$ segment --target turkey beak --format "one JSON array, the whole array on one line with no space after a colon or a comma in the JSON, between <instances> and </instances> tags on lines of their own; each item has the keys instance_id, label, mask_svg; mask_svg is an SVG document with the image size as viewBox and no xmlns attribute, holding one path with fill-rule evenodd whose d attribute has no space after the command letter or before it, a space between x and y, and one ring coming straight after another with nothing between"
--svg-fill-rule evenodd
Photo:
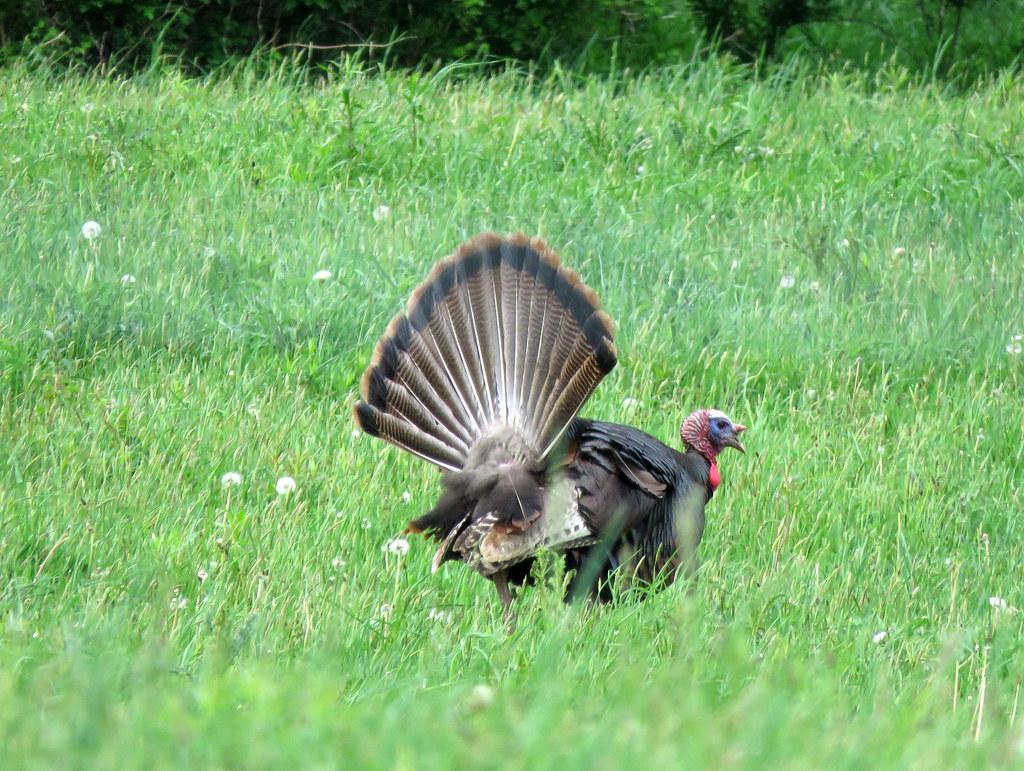
<instances>
[{"instance_id":1,"label":"turkey beak","mask_svg":"<svg viewBox=\"0 0 1024 771\"><path fill-rule=\"evenodd\" d=\"M733 424L734 434L725 440L722 444L736 449L742 453L745 453L745 448L739 440L738 435L747 429L746 425L741 424Z\"/></svg>"}]
</instances>

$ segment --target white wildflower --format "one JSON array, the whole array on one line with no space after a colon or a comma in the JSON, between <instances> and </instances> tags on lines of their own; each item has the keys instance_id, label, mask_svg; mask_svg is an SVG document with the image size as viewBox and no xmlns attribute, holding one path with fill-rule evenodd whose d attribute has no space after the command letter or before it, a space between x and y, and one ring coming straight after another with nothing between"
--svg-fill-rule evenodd
<instances>
[{"instance_id":1,"label":"white wildflower","mask_svg":"<svg viewBox=\"0 0 1024 771\"><path fill-rule=\"evenodd\" d=\"M431 608L428 614L428 620L436 622L443 625L447 625L451 623L453 616L451 610L444 610L436 608Z\"/></svg>"},{"instance_id":2,"label":"white wildflower","mask_svg":"<svg viewBox=\"0 0 1024 771\"><path fill-rule=\"evenodd\" d=\"M91 102L87 102L82 104L80 108L82 112L87 114L92 112L95 108L95 104Z\"/></svg>"},{"instance_id":3,"label":"white wildflower","mask_svg":"<svg viewBox=\"0 0 1024 771\"><path fill-rule=\"evenodd\" d=\"M203 256L208 259L215 257L217 253L216 249L212 246L206 245L203 249Z\"/></svg>"},{"instance_id":4,"label":"white wildflower","mask_svg":"<svg viewBox=\"0 0 1024 771\"><path fill-rule=\"evenodd\" d=\"M363 518L362 523L363 530L364 529L370 529L372 525L370 520L367 518Z\"/></svg>"},{"instance_id":5,"label":"white wildflower","mask_svg":"<svg viewBox=\"0 0 1024 771\"><path fill-rule=\"evenodd\" d=\"M276 481L276 490L277 494L282 496L287 495L295 491L296 487L296 481L290 476L283 476Z\"/></svg>"},{"instance_id":6,"label":"white wildflower","mask_svg":"<svg viewBox=\"0 0 1024 771\"><path fill-rule=\"evenodd\" d=\"M173 611L181 610L187 607L188 603L188 598L181 594L179 590L175 588L169 603L169 609Z\"/></svg>"},{"instance_id":7,"label":"white wildflower","mask_svg":"<svg viewBox=\"0 0 1024 771\"><path fill-rule=\"evenodd\" d=\"M813 400L817 397L817 393L815 389L809 388L806 392L806 396L809 400Z\"/></svg>"},{"instance_id":8,"label":"white wildflower","mask_svg":"<svg viewBox=\"0 0 1024 771\"><path fill-rule=\"evenodd\" d=\"M644 175L645 173L645 165L641 165L637 167L636 172L636 176L640 177Z\"/></svg>"},{"instance_id":9,"label":"white wildflower","mask_svg":"<svg viewBox=\"0 0 1024 771\"><path fill-rule=\"evenodd\" d=\"M1011 341L1006 347L1006 352L1011 355L1017 355L1021 354L1024 349L1024 343L1017 341Z\"/></svg>"},{"instance_id":10,"label":"white wildflower","mask_svg":"<svg viewBox=\"0 0 1024 771\"><path fill-rule=\"evenodd\" d=\"M887 637L887 630L881 630L873 635L872 642L877 645L882 643Z\"/></svg>"},{"instance_id":11,"label":"white wildflower","mask_svg":"<svg viewBox=\"0 0 1024 771\"><path fill-rule=\"evenodd\" d=\"M208 572L204 569L200 568L197 572L197 576L201 582L205 582L209 576Z\"/></svg>"},{"instance_id":12,"label":"white wildflower","mask_svg":"<svg viewBox=\"0 0 1024 771\"><path fill-rule=\"evenodd\" d=\"M844 238L840 243L840 245L844 248L849 248L850 246L850 242L848 238Z\"/></svg>"},{"instance_id":13,"label":"white wildflower","mask_svg":"<svg viewBox=\"0 0 1024 771\"><path fill-rule=\"evenodd\" d=\"M403 556L407 554L410 547L408 541L403 538L399 537L388 541L383 545L382 550L388 553Z\"/></svg>"},{"instance_id":14,"label":"white wildflower","mask_svg":"<svg viewBox=\"0 0 1024 771\"><path fill-rule=\"evenodd\" d=\"M331 279L333 275L330 270L322 269L317 271L313 275L313 280L319 282L323 282L327 281Z\"/></svg>"},{"instance_id":15,"label":"white wildflower","mask_svg":"<svg viewBox=\"0 0 1024 771\"><path fill-rule=\"evenodd\" d=\"M998 611L1003 611L1007 610L1008 606L1007 602L1003 598L996 596L990 596L988 601L990 606Z\"/></svg>"},{"instance_id":16,"label":"white wildflower","mask_svg":"<svg viewBox=\"0 0 1024 771\"><path fill-rule=\"evenodd\" d=\"M821 287L819 282L815 280L810 282L809 287L812 291L816 293L820 292Z\"/></svg>"},{"instance_id":17,"label":"white wildflower","mask_svg":"<svg viewBox=\"0 0 1024 771\"><path fill-rule=\"evenodd\" d=\"M389 620L393 612L393 605L388 603L384 603L379 606L376 617L383 620Z\"/></svg>"},{"instance_id":18,"label":"white wildflower","mask_svg":"<svg viewBox=\"0 0 1024 771\"><path fill-rule=\"evenodd\" d=\"M223 474L221 478L221 483L223 487L231 487L240 485L242 481L242 477L240 473L236 471L228 471Z\"/></svg>"},{"instance_id":19,"label":"white wildflower","mask_svg":"<svg viewBox=\"0 0 1024 771\"><path fill-rule=\"evenodd\" d=\"M120 279L120 283L124 286L129 286L136 283L136 277L131 274L123 274Z\"/></svg>"},{"instance_id":20,"label":"white wildflower","mask_svg":"<svg viewBox=\"0 0 1024 771\"><path fill-rule=\"evenodd\" d=\"M87 240L91 241L97 238L101 234L102 229L99 223L93 220L89 220L82 225L81 232L82 236Z\"/></svg>"},{"instance_id":21,"label":"white wildflower","mask_svg":"<svg viewBox=\"0 0 1024 771\"><path fill-rule=\"evenodd\" d=\"M340 570L344 568L346 564L346 562L343 558L339 557L332 558L331 564L332 568L336 570Z\"/></svg>"},{"instance_id":22,"label":"white wildflower","mask_svg":"<svg viewBox=\"0 0 1024 771\"><path fill-rule=\"evenodd\" d=\"M635 410L640 409L642 405L641 401L633 397L626 397L622 402L622 408L625 410Z\"/></svg>"},{"instance_id":23,"label":"white wildflower","mask_svg":"<svg viewBox=\"0 0 1024 771\"><path fill-rule=\"evenodd\" d=\"M903 256L906 252L906 248L900 246L895 247L893 252L895 256Z\"/></svg>"},{"instance_id":24,"label":"white wildflower","mask_svg":"<svg viewBox=\"0 0 1024 771\"><path fill-rule=\"evenodd\" d=\"M411 492L407 490L402 493L401 498L403 502L407 504L411 502L412 497Z\"/></svg>"},{"instance_id":25,"label":"white wildflower","mask_svg":"<svg viewBox=\"0 0 1024 771\"><path fill-rule=\"evenodd\" d=\"M472 710L481 710L490 706L494 698L494 691L492 687L486 684L478 684L472 690L469 696L468 705Z\"/></svg>"},{"instance_id":26,"label":"white wildflower","mask_svg":"<svg viewBox=\"0 0 1024 771\"><path fill-rule=\"evenodd\" d=\"M379 222L388 218L390 213L390 207L385 204L380 204L374 209L373 216L374 220Z\"/></svg>"},{"instance_id":27,"label":"white wildflower","mask_svg":"<svg viewBox=\"0 0 1024 771\"><path fill-rule=\"evenodd\" d=\"M358 429L353 429L350 435L353 440L358 439L361 435L361 431Z\"/></svg>"},{"instance_id":28,"label":"white wildflower","mask_svg":"<svg viewBox=\"0 0 1024 771\"><path fill-rule=\"evenodd\" d=\"M740 265L739 260L734 259L731 264L730 269L733 273L734 272L738 269Z\"/></svg>"},{"instance_id":29,"label":"white wildflower","mask_svg":"<svg viewBox=\"0 0 1024 771\"><path fill-rule=\"evenodd\" d=\"M786 274L782 276L779 283L780 288L785 289L791 288L795 286L795 276Z\"/></svg>"}]
</instances>

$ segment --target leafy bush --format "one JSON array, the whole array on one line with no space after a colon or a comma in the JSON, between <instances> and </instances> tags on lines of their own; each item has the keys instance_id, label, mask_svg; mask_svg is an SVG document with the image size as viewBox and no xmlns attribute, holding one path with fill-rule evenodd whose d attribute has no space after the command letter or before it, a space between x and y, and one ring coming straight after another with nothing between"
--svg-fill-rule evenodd
<instances>
[{"instance_id":1,"label":"leafy bush","mask_svg":"<svg viewBox=\"0 0 1024 771\"><path fill-rule=\"evenodd\" d=\"M693 47L696 37L692 24L679 23L680 0L586 0L577 4L551 0L454 0L448 3L388 0L286 0L274 4L248 3L237 0L80 0L76 3L52 3L45 0L32 0L15 8L0 11L0 40L9 53L26 42L37 46L45 41L92 63L126 61L132 64L149 61L155 48L204 69L262 46L281 48L308 46L312 56L333 56L343 48L365 44L387 47L387 57L409 65L438 60L492 56L525 60L586 57L591 64L610 61L613 41L629 41L621 47L638 63L648 63Z\"/></svg>"}]
</instances>

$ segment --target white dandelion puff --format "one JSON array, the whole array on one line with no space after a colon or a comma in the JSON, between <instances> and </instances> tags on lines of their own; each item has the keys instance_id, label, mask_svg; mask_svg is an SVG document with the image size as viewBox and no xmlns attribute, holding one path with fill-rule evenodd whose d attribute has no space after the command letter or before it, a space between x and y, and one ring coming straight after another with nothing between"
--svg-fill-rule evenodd
<instances>
[{"instance_id":1,"label":"white dandelion puff","mask_svg":"<svg viewBox=\"0 0 1024 771\"><path fill-rule=\"evenodd\" d=\"M622 408L626 410L636 410L640 408L643 404L639 400L633 397L626 397L622 402Z\"/></svg>"},{"instance_id":2,"label":"white dandelion puff","mask_svg":"<svg viewBox=\"0 0 1024 771\"><path fill-rule=\"evenodd\" d=\"M236 471L227 471L221 477L221 485L224 487L231 487L240 485L242 481L242 477L240 473Z\"/></svg>"},{"instance_id":3,"label":"white dandelion puff","mask_svg":"<svg viewBox=\"0 0 1024 771\"><path fill-rule=\"evenodd\" d=\"M336 570L340 570L344 568L346 564L346 562L343 558L339 557L332 558L331 564L332 568Z\"/></svg>"},{"instance_id":4,"label":"white dandelion puff","mask_svg":"<svg viewBox=\"0 0 1024 771\"><path fill-rule=\"evenodd\" d=\"M378 222L385 220L389 217L390 211L390 207L385 204L380 204L374 209L373 216L374 220Z\"/></svg>"},{"instance_id":5,"label":"white dandelion puff","mask_svg":"<svg viewBox=\"0 0 1024 771\"><path fill-rule=\"evenodd\" d=\"M1006 352L1011 355L1017 355L1021 354L1024 349L1024 345L1020 342L1011 341L1006 347Z\"/></svg>"},{"instance_id":6,"label":"white dandelion puff","mask_svg":"<svg viewBox=\"0 0 1024 771\"><path fill-rule=\"evenodd\" d=\"M641 165L637 167L636 172L636 176L640 177L644 175L646 170L644 165Z\"/></svg>"},{"instance_id":7,"label":"white dandelion puff","mask_svg":"<svg viewBox=\"0 0 1024 771\"><path fill-rule=\"evenodd\" d=\"M367 518L363 518L362 523L363 530L364 529L369 529L373 526L372 525L371 521Z\"/></svg>"},{"instance_id":8,"label":"white dandelion puff","mask_svg":"<svg viewBox=\"0 0 1024 771\"><path fill-rule=\"evenodd\" d=\"M382 546L382 550L391 554L396 554L400 556L405 556L408 552L410 547L408 542L405 538L398 537L388 541Z\"/></svg>"},{"instance_id":9,"label":"white dandelion puff","mask_svg":"<svg viewBox=\"0 0 1024 771\"><path fill-rule=\"evenodd\" d=\"M376 615L378 619L387 620L391 618L393 611L393 605L389 603L383 603L378 607Z\"/></svg>"},{"instance_id":10,"label":"white dandelion puff","mask_svg":"<svg viewBox=\"0 0 1024 771\"><path fill-rule=\"evenodd\" d=\"M86 240L91 241L99 237L102 231L102 229L99 223L93 220L89 220L82 225L81 230L81 234Z\"/></svg>"},{"instance_id":11,"label":"white dandelion puff","mask_svg":"<svg viewBox=\"0 0 1024 771\"><path fill-rule=\"evenodd\" d=\"M213 246L206 245L203 249L203 256L208 259L214 258L217 254L216 250Z\"/></svg>"},{"instance_id":12,"label":"white dandelion puff","mask_svg":"<svg viewBox=\"0 0 1024 771\"><path fill-rule=\"evenodd\" d=\"M130 274L123 274L120 279L120 283L124 286L129 286L135 284L137 279L134 275Z\"/></svg>"},{"instance_id":13,"label":"white dandelion puff","mask_svg":"<svg viewBox=\"0 0 1024 771\"><path fill-rule=\"evenodd\" d=\"M783 289L789 289L795 286L795 276L786 274L782 276L779 283L779 287Z\"/></svg>"},{"instance_id":14,"label":"white dandelion puff","mask_svg":"<svg viewBox=\"0 0 1024 771\"><path fill-rule=\"evenodd\" d=\"M817 397L817 393L815 389L810 388L806 390L806 396L809 400L813 400Z\"/></svg>"},{"instance_id":15,"label":"white dandelion puff","mask_svg":"<svg viewBox=\"0 0 1024 771\"><path fill-rule=\"evenodd\" d=\"M428 614L428 620L444 625L448 625L452 622L453 616L451 610L443 610L436 608L431 608Z\"/></svg>"},{"instance_id":16,"label":"white dandelion puff","mask_svg":"<svg viewBox=\"0 0 1024 771\"><path fill-rule=\"evenodd\" d=\"M901 256L906 253L906 249L902 246L898 246L894 248L893 252L895 256Z\"/></svg>"},{"instance_id":17,"label":"white dandelion puff","mask_svg":"<svg viewBox=\"0 0 1024 771\"><path fill-rule=\"evenodd\" d=\"M275 488L278 495L282 496L290 494L296 490L296 481L290 476L283 476L277 480Z\"/></svg>"},{"instance_id":18,"label":"white dandelion puff","mask_svg":"<svg viewBox=\"0 0 1024 771\"><path fill-rule=\"evenodd\" d=\"M814 293L820 292L821 287L819 282L815 280L810 282L809 287Z\"/></svg>"},{"instance_id":19,"label":"white dandelion puff","mask_svg":"<svg viewBox=\"0 0 1024 771\"><path fill-rule=\"evenodd\" d=\"M877 645L882 643L887 637L887 630L881 630L873 635L872 642Z\"/></svg>"},{"instance_id":20,"label":"white dandelion puff","mask_svg":"<svg viewBox=\"0 0 1024 771\"><path fill-rule=\"evenodd\" d=\"M494 691L492 687L486 684L478 684L472 690L469 696L468 705L472 710L481 710L490 706L494 699Z\"/></svg>"},{"instance_id":21,"label":"white dandelion puff","mask_svg":"<svg viewBox=\"0 0 1024 771\"><path fill-rule=\"evenodd\" d=\"M998 596L990 596L988 601L990 606L998 611L1004 611L1008 609L1008 605L1006 601L1002 598Z\"/></svg>"},{"instance_id":22,"label":"white dandelion puff","mask_svg":"<svg viewBox=\"0 0 1024 771\"><path fill-rule=\"evenodd\" d=\"M403 502L407 504L411 502L412 498L411 492L407 490L402 493L401 498Z\"/></svg>"},{"instance_id":23,"label":"white dandelion puff","mask_svg":"<svg viewBox=\"0 0 1024 771\"><path fill-rule=\"evenodd\" d=\"M80 108L82 112L87 114L92 112L95 108L95 104L91 102L87 102L82 104Z\"/></svg>"},{"instance_id":24,"label":"white dandelion puff","mask_svg":"<svg viewBox=\"0 0 1024 771\"><path fill-rule=\"evenodd\" d=\"M314 281L319 282L325 282L331 279L333 274L328 270L322 269L315 272L312 277Z\"/></svg>"},{"instance_id":25,"label":"white dandelion puff","mask_svg":"<svg viewBox=\"0 0 1024 771\"><path fill-rule=\"evenodd\" d=\"M197 572L197 576L201 582L205 582L209 576L208 572L204 569L200 568Z\"/></svg>"}]
</instances>

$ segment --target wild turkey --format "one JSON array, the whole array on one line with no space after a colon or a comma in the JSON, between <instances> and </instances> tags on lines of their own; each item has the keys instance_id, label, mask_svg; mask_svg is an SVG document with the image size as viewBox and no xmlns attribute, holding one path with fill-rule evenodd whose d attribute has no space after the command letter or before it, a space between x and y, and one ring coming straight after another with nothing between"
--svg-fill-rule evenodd
<instances>
[{"instance_id":1,"label":"wild turkey","mask_svg":"<svg viewBox=\"0 0 1024 771\"><path fill-rule=\"evenodd\" d=\"M672 581L678 569L691 567L704 527L704 507L720 481L716 457L726 446L744 450L736 435L745 429L717 410L697 410L682 423L683 452L676 451L643 432L626 426L575 418L578 411L616 361L612 323L593 292L539 239L485 233L466 243L436 266L411 296L406 312L391 320L360 383L363 400L355 406L355 419L366 433L384 439L444 469L443 491L434 509L409 523L408 531L425 533L441 541L433 560L434 571L446 560L461 560L494 581L506 611L513 598L508 584L527 581L533 557L543 548L565 553L570 566L577 569L575 592L588 591L615 568L643 581Z\"/></svg>"}]
</instances>

